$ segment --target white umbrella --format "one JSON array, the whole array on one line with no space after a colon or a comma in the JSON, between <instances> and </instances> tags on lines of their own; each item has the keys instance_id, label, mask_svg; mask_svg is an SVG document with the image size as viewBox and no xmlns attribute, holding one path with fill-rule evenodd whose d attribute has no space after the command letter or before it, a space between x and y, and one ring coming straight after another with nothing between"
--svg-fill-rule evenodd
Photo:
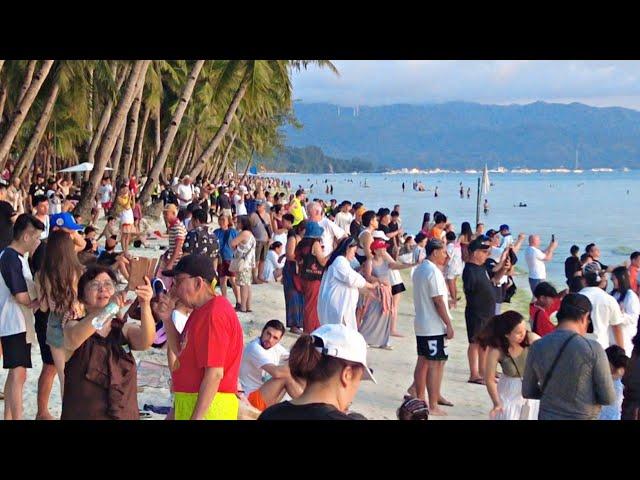
<instances>
[{"instance_id":1,"label":"white umbrella","mask_svg":"<svg viewBox=\"0 0 640 480\"><path fill-rule=\"evenodd\" d=\"M485 164L483 171L482 181L481 186L481 192L486 195L490 190L490 183L487 165Z\"/></svg>"},{"instance_id":2,"label":"white umbrella","mask_svg":"<svg viewBox=\"0 0 640 480\"><path fill-rule=\"evenodd\" d=\"M92 171L94 166L91 162L85 162L78 165L66 168L66 169L59 170L58 172L63 173L64 173L87 172ZM112 168L106 167L105 170L109 170L107 171L113 170Z\"/></svg>"}]
</instances>

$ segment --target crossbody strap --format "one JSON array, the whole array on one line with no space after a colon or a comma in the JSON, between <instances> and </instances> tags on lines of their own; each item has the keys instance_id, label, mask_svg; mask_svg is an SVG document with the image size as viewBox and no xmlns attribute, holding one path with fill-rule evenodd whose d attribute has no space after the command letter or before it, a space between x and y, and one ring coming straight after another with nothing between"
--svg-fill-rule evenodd
<instances>
[{"instance_id":1,"label":"crossbody strap","mask_svg":"<svg viewBox=\"0 0 640 480\"><path fill-rule=\"evenodd\" d=\"M546 376L545 377L541 386L541 392L543 393L548 383L551 378L557 364L563 352L568 344L574 337L578 335L577 333L573 333L563 344L560 349Z\"/></svg>"}]
</instances>

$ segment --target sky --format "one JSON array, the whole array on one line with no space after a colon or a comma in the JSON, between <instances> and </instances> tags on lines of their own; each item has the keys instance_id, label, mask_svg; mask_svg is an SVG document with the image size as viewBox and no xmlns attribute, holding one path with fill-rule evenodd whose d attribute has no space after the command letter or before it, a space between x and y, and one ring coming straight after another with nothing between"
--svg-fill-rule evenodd
<instances>
[{"instance_id":1,"label":"sky","mask_svg":"<svg viewBox=\"0 0 640 480\"><path fill-rule=\"evenodd\" d=\"M294 99L308 103L325 102L345 106L374 106L401 103L415 104L454 101L467 101L488 104L520 104L541 101L560 103L578 102L597 107L618 106L640 110L640 61L577 61L551 60L501 61L455 60L448 61L402 60L378 61L372 60L332 61L340 73L339 77L329 70L313 67L293 75Z\"/></svg>"}]
</instances>

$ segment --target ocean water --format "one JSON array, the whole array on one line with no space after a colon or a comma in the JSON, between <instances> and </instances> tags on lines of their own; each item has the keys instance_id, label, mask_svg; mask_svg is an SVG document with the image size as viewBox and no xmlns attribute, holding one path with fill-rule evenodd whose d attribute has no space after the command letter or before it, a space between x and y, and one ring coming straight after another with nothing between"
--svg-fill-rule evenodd
<instances>
[{"instance_id":1,"label":"ocean water","mask_svg":"<svg viewBox=\"0 0 640 480\"><path fill-rule=\"evenodd\" d=\"M583 250L588 243L594 242L601 248L601 262L611 265L621 264L635 250L640 250L640 171L590 172L579 173L489 173L491 185L489 193L481 196L480 221L485 224L485 230L507 223L515 238L520 231L526 234L538 233L545 249L554 233L559 245L552 260L547 263L547 278L557 286L564 288L564 261L572 244L577 244ZM291 182L294 190L300 185L308 191L310 198L362 201L368 209L376 210L381 207L391 208L400 203L402 224L406 232L413 235L419 231L424 213L438 210L446 214L458 232L462 221L469 221L475 229L477 182L479 174L459 173L405 174L335 174L331 175L279 174ZM523 254L528 243L526 238L519 254L518 268L522 271L519 280L526 280L526 265ZM413 181L421 181L427 190L423 192L413 191ZM485 198L489 201L489 212L485 215L481 209ZM334 185L334 195L324 193L326 185ZM464 199L459 197L460 181L465 189ZM467 200L465 191L471 186L471 197ZM434 198L434 190L437 185L439 197ZM521 202L526 203L526 209L516 206ZM401 187L403 180L407 189L403 193Z\"/></svg>"}]
</instances>

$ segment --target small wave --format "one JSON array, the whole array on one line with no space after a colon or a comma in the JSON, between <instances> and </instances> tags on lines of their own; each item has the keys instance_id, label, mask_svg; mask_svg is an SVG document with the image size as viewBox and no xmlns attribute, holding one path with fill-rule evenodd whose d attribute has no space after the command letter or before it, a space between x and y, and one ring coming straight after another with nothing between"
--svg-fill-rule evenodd
<instances>
[{"instance_id":1,"label":"small wave","mask_svg":"<svg viewBox=\"0 0 640 480\"><path fill-rule=\"evenodd\" d=\"M630 247L624 246L615 246L611 251L611 253L618 255L629 255L635 251L635 249Z\"/></svg>"}]
</instances>

